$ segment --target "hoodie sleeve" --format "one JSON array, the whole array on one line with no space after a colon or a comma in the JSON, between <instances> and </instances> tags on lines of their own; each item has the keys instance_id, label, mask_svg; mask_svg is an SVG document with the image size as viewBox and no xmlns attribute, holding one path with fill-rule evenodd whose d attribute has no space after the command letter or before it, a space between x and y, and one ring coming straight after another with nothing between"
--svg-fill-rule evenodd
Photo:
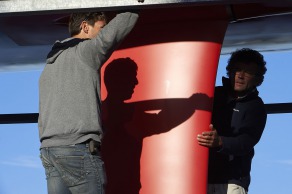
<instances>
[{"instance_id":1,"label":"hoodie sleeve","mask_svg":"<svg viewBox=\"0 0 292 194\"><path fill-rule=\"evenodd\" d=\"M96 37L90 40L82 42L79 46L81 57L85 57L82 59L90 62L86 64L91 64L94 69L99 69L103 64L111 55L116 48L124 39L130 32L136 24L138 18L138 14L129 12L117 14L115 18L113 19L103 28L101 30Z\"/></svg>"}]
</instances>

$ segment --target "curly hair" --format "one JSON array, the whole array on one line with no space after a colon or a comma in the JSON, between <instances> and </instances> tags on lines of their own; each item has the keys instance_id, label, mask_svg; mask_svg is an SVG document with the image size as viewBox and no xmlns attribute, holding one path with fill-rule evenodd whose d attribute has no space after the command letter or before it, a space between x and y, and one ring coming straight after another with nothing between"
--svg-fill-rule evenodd
<instances>
[{"instance_id":1,"label":"curly hair","mask_svg":"<svg viewBox=\"0 0 292 194\"><path fill-rule=\"evenodd\" d=\"M95 22L99 21L103 21L107 22L107 18L105 14L102 12L90 12L86 13L73 13L70 15L69 24L69 32L71 36L73 36L79 34L81 30L80 26L83 21L89 22L87 23L92 26L93 26Z\"/></svg>"},{"instance_id":2,"label":"curly hair","mask_svg":"<svg viewBox=\"0 0 292 194\"><path fill-rule=\"evenodd\" d=\"M264 59L263 55L258 52L258 51L247 48L242 48L244 49L237 50L232 53L231 52L231 57L229 58L227 67L226 68L228 77L230 77L230 73L231 74L233 69L234 69L235 64L239 62L246 63L246 64L253 63L257 64L257 70L256 77L258 78L258 82L257 86L261 85L264 79L264 74L265 74L267 70L266 66L266 62Z\"/></svg>"}]
</instances>

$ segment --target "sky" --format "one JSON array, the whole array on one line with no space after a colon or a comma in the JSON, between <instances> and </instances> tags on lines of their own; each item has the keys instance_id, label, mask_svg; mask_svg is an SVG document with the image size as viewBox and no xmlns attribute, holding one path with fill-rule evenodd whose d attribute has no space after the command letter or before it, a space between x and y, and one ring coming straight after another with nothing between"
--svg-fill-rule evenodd
<instances>
[{"instance_id":1,"label":"sky","mask_svg":"<svg viewBox=\"0 0 292 194\"><path fill-rule=\"evenodd\" d=\"M47 194L45 174L39 156L39 142L37 124L15 124L13 125L0 125L0 146L1 150L0 159L0 194ZM249 194L273 194L278 193L283 194L292 193L292 187L290 186L292 178L292 153L290 149L291 143L292 131L290 125L292 117L291 113L287 114L269 114L265 130L260 141L255 148L255 156L253 160L251 173L252 179ZM42 69L38 70L21 72L0 72L0 90L1 88L0 114L19 113L34 113L38 112L38 80ZM290 86L292 69L292 52L262 52L267 62L267 71L264 82L258 89L262 98L265 103L273 103L292 102L292 87ZM221 77L226 75L225 69L229 55L222 55L220 58L216 82L216 85L221 85Z\"/></svg>"}]
</instances>

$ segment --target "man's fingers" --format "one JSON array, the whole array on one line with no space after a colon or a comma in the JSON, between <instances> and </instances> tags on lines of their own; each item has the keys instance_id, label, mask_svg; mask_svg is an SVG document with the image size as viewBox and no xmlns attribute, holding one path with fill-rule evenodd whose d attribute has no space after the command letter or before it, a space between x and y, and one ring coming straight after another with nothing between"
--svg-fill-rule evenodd
<instances>
[{"instance_id":1,"label":"man's fingers","mask_svg":"<svg viewBox=\"0 0 292 194\"><path fill-rule=\"evenodd\" d=\"M200 142L206 142L210 143L212 141L212 137L208 136L204 136L199 134L197 137L197 140Z\"/></svg>"},{"instance_id":2,"label":"man's fingers","mask_svg":"<svg viewBox=\"0 0 292 194\"><path fill-rule=\"evenodd\" d=\"M214 136L214 131L209 131L207 132L202 132L202 136L203 136L209 139L212 139L212 136Z\"/></svg>"},{"instance_id":3,"label":"man's fingers","mask_svg":"<svg viewBox=\"0 0 292 194\"><path fill-rule=\"evenodd\" d=\"M204 133L203 131L201 135L204 136L209 136L210 134L210 132L209 131L205 131Z\"/></svg>"},{"instance_id":4,"label":"man's fingers","mask_svg":"<svg viewBox=\"0 0 292 194\"><path fill-rule=\"evenodd\" d=\"M199 136L197 137L198 143L199 145L207 147L210 147L211 143L210 145L210 141L204 138L201 137L203 136Z\"/></svg>"}]
</instances>

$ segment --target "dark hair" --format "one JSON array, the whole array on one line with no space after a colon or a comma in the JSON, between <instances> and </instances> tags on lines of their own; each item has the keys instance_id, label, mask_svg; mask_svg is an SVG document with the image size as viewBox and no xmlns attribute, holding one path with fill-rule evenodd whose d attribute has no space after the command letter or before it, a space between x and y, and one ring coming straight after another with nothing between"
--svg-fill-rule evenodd
<instances>
[{"instance_id":1,"label":"dark hair","mask_svg":"<svg viewBox=\"0 0 292 194\"><path fill-rule=\"evenodd\" d=\"M69 32L71 36L73 36L79 34L81 30L81 28L80 26L83 21L89 22L87 23L92 26L94 25L96 21L103 21L107 22L107 19L104 13L102 12L88 12L86 13L73 13L70 15L69 24Z\"/></svg>"},{"instance_id":2,"label":"dark hair","mask_svg":"<svg viewBox=\"0 0 292 194\"><path fill-rule=\"evenodd\" d=\"M228 77L230 77L230 73L231 74L235 64L239 62L245 63L250 64L248 63L253 63L257 64L257 71L256 75L258 79L258 83L257 86L261 85L264 79L264 74L266 73L267 69L265 65L266 65L266 61L264 59L263 55L258 52L258 51L247 48L242 48L244 49L236 50L235 52L231 53L231 56L229 60L228 59L228 64L226 68Z\"/></svg>"}]
</instances>

